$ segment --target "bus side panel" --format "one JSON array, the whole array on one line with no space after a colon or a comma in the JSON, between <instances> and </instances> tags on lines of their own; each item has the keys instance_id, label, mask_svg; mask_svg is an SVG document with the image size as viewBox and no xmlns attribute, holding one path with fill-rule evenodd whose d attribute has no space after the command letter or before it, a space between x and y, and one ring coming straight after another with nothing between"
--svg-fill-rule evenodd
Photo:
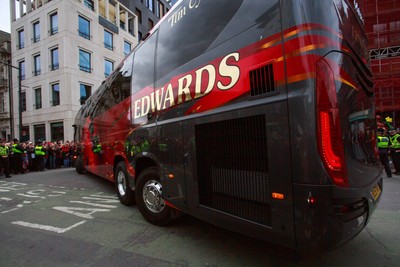
<instances>
[{"instance_id":1,"label":"bus side panel","mask_svg":"<svg viewBox=\"0 0 400 267\"><path fill-rule=\"evenodd\" d=\"M187 177L188 203L191 214L208 222L257 237L287 245L293 245L294 227L293 229L292 185L290 167L290 149L286 103L284 100L272 103L265 102L261 106L193 119L184 123L185 167L185 173ZM274 193L279 194L283 199L273 198ZM275 97L282 99L281 95Z\"/></svg>"},{"instance_id":2,"label":"bus side panel","mask_svg":"<svg viewBox=\"0 0 400 267\"><path fill-rule=\"evenodd\" d=\"M185 159L187 155L184 151L182 139L182 122L173 122L175 123L158 124L156 128L156 145L154 145L154 153L157 157L161 173L161 179L163 186L163 190L164 198L177 207L184 209L187 205L186 181L185 176L185 168L186 164Z\"/></svg>"}]
</instances>

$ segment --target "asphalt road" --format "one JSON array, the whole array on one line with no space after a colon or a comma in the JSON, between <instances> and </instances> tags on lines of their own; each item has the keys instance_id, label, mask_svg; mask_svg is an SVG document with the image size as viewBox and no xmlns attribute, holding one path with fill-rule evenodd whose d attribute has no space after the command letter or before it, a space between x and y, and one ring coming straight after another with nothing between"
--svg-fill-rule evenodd
<instances>
[{"instance_id":1,"label":"asphalt road","mask_svg":"<svg viewBox=\"0 0 400 267\"><path fill-rule=\"evenodd\" d=\"M10 179L0 178L0 267L33 266L228 266L391 266L400 266L400 176L385 178L382 199L369 224L360 235L345 245L333 251L310 255L299 255L291 250L221 229L188 216L184 216L178 221L166 227L153 226L144 220L135 206L127 207L120 204L116 196L113 184L93 175L79 175L71 168L17 175Z\"/></svg>"}]
</instances>

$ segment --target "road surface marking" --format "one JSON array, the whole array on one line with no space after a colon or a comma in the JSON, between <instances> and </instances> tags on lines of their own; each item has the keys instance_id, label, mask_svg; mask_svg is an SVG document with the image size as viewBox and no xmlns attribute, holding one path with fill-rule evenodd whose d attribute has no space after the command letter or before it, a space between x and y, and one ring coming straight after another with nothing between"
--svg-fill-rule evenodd
<instances>
[{"instance_id":1,"label":"road surface marking","mask_svg":"<svg viewBox=\"0 0 400 267\"><path fill-rule=\"evenodd\" d=\"M79 222L66 228L62 228L46 225L31 223L22 221L18 221L12 222L12 224L19 225L25 227L33 228L38 229L54 232L61 234L66 232L76 227L85 223L86 222L85 220L80 222Z\"/></svg>"}]
</instances>

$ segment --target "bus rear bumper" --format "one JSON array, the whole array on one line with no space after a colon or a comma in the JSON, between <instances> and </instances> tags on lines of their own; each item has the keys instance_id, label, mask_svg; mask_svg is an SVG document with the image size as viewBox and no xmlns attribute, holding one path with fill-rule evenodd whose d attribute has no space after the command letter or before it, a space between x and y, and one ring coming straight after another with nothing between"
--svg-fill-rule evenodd
<instances>
[{"instance_id":1,"label":"bus rear bumper","mask_svg":"<svg viewBox=\"0 0 400 267\"><path fill-rule=\"evenodd\" d=\"M381 196L382 188L382 180L381 178L369 186L361 188L349 189L344 189L333 186L313 186L296 184L294 190L296 240L297 248L301 250L328 250L339 246L354 238L365 228L378 204ZM313 199L312 203L309 202L311 196Z\"/></svg>"}]
</instances>

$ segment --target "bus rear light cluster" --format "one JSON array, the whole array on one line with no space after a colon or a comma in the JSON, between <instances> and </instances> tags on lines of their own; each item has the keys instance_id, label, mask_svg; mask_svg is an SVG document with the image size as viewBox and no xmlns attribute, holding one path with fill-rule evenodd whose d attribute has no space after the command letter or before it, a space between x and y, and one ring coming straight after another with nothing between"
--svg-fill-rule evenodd
<instances>
[{"instance_id":1,"label":"bus rear light cluster","mask_svg":"<svg viewBox=\"0 0 400 267\"><path fill-rule=\"evenodd\" d=\"M324 165L329 175L337 186L348 187L348 182L343 144L341 136L341 132L339 110L334 74L328 63L322 59L317 64L316 92L317 102L317 125L318 149Z\"/></svg>"}]
</instances>

